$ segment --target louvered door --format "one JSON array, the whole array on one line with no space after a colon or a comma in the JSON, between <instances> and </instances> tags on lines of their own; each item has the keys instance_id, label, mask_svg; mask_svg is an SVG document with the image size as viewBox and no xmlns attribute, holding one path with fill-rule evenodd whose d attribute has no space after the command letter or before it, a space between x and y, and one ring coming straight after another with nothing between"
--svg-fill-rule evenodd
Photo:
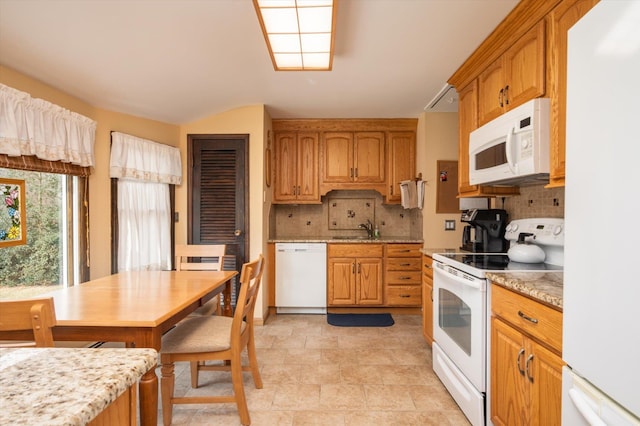
<instances>
[{"instance_id":1,"label":"louvered door","mask_svg":"<svg viewBox=\"0 0 640 426\"><path fill-rule=\"evenodd\" d=\"M225 263L225 269L240 270L248 252L248 171L246 167L248 150L248 135L188 135L189 155L189 188L188 203L190 207L188 229L188 238L190 244L226 244L228 257ZM232 302L235 306L236 290L232 296Z\"/></svg>"}]
</instances>

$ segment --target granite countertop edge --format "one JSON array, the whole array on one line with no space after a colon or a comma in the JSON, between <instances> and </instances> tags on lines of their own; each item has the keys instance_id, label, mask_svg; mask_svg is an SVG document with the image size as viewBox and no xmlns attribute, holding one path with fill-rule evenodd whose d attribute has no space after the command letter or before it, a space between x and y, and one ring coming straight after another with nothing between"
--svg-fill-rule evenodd
<instances>
[{"instance_id":1,"label":"granite countertop edge","mask_svg":"<svg viewBox=\"0 0 640 426\"><path fill-rule=\"evenodd\" d=\"M0 350L0 403L3 413L1 424L10 419L12 425L46 424L50 426L59 425L85 425L94 419L130 387L136 384L144 374L157 364L157 352L153 349L97 348L13 348Z\"/></svg>"},{"instance_id":2,"label":"granite countertop edge","mask_svg":"<svg viewBox=\"0 0 640 426\"><path fill-rule=\"evenodd\" d=\"M371 239L354 236L355 237L347 237L336 238L334 237L307 237L285 238L275 238L267 240L270 243L329 243L333 244L338 243L361 243L365 244L382 243L395 243L418 244L423 244L424 240L420 239L415 239L407 237L382 237L378 239Z\"/></svg>"},{"instance_id":3,"label":"granite countertop edge","mask_svg":"<svg viewBox=\"0 0 640 426\"><path fill-rule=\"evenodd\" d=\"M528 296L547 304L559 310L563 310L563 274L561 271L551 272L550 271L544 272L518 272L514 271L512 272L487 272L486 277L494 283L518 293Z\"/></svg>"}]
</instances>

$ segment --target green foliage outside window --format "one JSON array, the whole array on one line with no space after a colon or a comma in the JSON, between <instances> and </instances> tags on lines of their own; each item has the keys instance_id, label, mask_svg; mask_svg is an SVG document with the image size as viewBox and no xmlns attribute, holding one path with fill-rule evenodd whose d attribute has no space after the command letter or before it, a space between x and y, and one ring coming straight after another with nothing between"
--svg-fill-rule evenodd
<instances>
[{"instance_id":1,"label":"green foliage outside window","mask_svg":"<svg viewBox=\"0 0 640 426\"><path fill-rule=\"evenodd\" d=\"M62 182L66 177L62 175L6 169L0 169L0 177L26 180L27 245L0 248L0 285L9 287L20 286L45 286L61 284L61 275L62 253L61 247L62 211Z\"/></svg>"}]
</instances>

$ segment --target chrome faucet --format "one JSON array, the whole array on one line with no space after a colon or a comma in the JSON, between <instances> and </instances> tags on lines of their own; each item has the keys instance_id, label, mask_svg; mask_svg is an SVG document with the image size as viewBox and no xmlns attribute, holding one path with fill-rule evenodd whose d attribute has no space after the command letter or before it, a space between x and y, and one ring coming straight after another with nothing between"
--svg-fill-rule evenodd
<instances>
[{"instance_id":1,"label":"chrome faucet","mask_svg":"<svg viewBox=\"0 0 640 426\"><path fill-rule=\"evenodd\" d=\"M367 223L365 223L358 225L359 228L364 229L367 231L367 237L371 239L373 238L373 226L372 222L368 219L367 218Z\"/></svg>"}]
</instances>

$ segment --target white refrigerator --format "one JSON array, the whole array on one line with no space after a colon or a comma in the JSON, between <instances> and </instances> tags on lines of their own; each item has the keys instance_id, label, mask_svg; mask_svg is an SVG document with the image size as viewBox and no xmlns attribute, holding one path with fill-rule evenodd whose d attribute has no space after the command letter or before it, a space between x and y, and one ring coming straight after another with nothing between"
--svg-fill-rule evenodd
<instances>
[{"instance_id":1,"label":"white refrigerator","mask_svg":"<svg viewBox=\"0 0 640 426\"><path fill-rule=\"evenodd\" d=\"M640 425L640 267L640 224L636 215L640 212L640 0L602 0L569 30L568 41L565 219L564 307L563 314L563 358L568 365L563 371L562 418L564 425Z\"/></svg>"}]
</instances>

